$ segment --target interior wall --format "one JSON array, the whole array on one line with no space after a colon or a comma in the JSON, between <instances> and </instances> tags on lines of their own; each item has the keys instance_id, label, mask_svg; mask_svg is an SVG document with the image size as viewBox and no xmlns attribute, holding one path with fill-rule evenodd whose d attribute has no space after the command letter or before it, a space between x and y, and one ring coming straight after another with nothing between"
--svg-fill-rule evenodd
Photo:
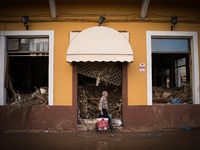
<instances>
[{"instance_id":1,"label":"interior wall","mask_svg":"<svg viewBox=\"0 0 200 150\"><path fill-rule=\"evenodd\" d=\"M169 22L164 23L148 22L106 22L106 19L102 26L110 27L116 30L121 31L128 31L130 34L130 43L132 47L134 56L134 62L129 64L128 65L128 105L147 105L147 72L140 72L139 67L140 63L147 63L146 58L146 31L170 31L171 23ZM98 18L96 18L97 22L29 22L29 30L54 30L55 32L54 36L55 41L54 46L54 105L65 105L72 106L72 64L66 62L66 52L69 45L69 32L76 31L81 31L90 27L98 25ZM100 5L96 4L82 4L78 5L74 4L65 3L57 5L57 13L66 12L64 13L91 14L95 14L97 13L102 14L104 13L108 14L112 13L113 14L117 13L124 14L132 14L136 13L140 14L140 4L103 4ZM151 3L148 12L149 13L153 14L153 13L171 16L175 10L177 16L185 15L189 15L196 14L200 10L193 6L193 11L190 10L190 6L178 6L169 7L169 6L160 4L159 7ZM30 4L25 7L22 5L18 5L19 7L10 6L9 9L4 8L1 6L1 13L13 15L14 14L19 15L23 15L26 10L27 15L40 14L50 14L49 8L45 5L43 10L43 5L39 6L33 6L38 8L34 10ZM0 31L11 31L26 30L22 22L16 22L14 23L0 23ZM200 31L199 24L181 23L178 22L174 29L176 31ZM198 33L198 41L200 41L200 36ZM200 43L198 48L200 49Z\"/></svg>"}]
</instances>

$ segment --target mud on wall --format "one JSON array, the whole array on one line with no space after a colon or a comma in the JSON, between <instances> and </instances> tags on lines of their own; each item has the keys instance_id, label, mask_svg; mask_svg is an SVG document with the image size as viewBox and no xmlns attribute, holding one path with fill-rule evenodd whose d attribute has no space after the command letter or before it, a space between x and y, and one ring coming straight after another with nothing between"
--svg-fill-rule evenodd
<instances>
[{"instance_id":1,"label":"mud on wall","mask_svg":"<svg viewBox=\"0 0 200 150\"><path fill-rule=\"evenodd\" d=\"M124 128L127 129L139 130L148 129L158 129L169 128L192 127L200 127L200 105L192 105L194 104L188 105L181 104L179 105L164 105L142 106L128 106L124 107L123 113L125 113L128 115L124 115L123 120ZM28 113L27 118L27 123L22 121L20 117L13 116L9 117L5 114L12 108L8 106L0 106L0 130L42 130L54 129L58 130L67 129L77 129L77 116L75 107L67 106L32 106Z\"/></svg>"},{"instance_id":2,"label":"mud on wall","mask_svg":"<svg viewBox=\"0 0 200 150\"><path fill-rule=\"evenodd\" d=\"M123 116L123 121L125 125L125 128L130 129L136 130L141 129L149 129L170 128L191 127L200 127L200 117L199 119L200 111L200 105L193 105L195 104L188 105L184 104L181 104L177 105L163 105L143 106L126 106L122 112L128 114Z\"/></svg>"},{"instance_id":3,"label":"mud on wall","mask_svg":"<svg viewBox=\"0 0 200 150\"><path fill-rule=\"evenodd\" d=\"M8 112L12 109L12 106L0 106L0 129L3 130L44 130L53 129L57 130L68 129L76 129L76 125L77 119L76 109L70 106L32 106L29 110L27 114L27 118L28 119L24 120L19 116L21 115L16 115L8 116Z\"/></svg>"}]
</instances>

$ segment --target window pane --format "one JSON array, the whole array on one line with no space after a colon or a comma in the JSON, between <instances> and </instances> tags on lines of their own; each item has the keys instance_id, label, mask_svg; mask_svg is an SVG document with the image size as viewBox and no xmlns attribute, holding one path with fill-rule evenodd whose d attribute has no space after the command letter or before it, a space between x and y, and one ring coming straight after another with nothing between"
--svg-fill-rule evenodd
<instances>
[{"instance_id":1,"label":"window pane","mask_svg":"<svg viewBox=\"0 0 200 150\"><path fill-rule=\"evenodd\" d=\"M47 38L36 38L34 39L21 39L21 51L48 51L49 49L49 39Z\"/></svg>"},{"instance_id":2,"label":"window pane","mask_svg":"<svg viewBox=\"0 0 200 150\"><path fill-rule=\"evenodd\" d=\"M8 39L8 50L19 50L19 39Z\"/></svg>"},{"instance_id":3,"label":"window pane","mask_svg":"<svg viewBox=\"0 0 200 150\"><path fill-rule=\"evenodd\" d=\"M185 52L189 51L189 40L187 39L152 39L152 51L154 52L158 51L159 52Z\"/></svg>"},{"instance_id":4,"label":"window pane","mask_svg":"<svg viewBox=\"0 0 200 150\"><path fill-rule=\"evenodd\" d=\"M176 68L176 85L177 87L181 87L182 86L182 82L186 82L186 77L187 79L186 74L186 66L182 66L184 67L180 67Z\"/></svg>"},{"instance_id":5,"label":"window pane","mask_svg":"<svg viewBox=\"0 0 200 150\"><path fill-rule=\"evenodd\" d=\"M178 59L177 62L177 67L186 65L186 63L185 58L180 58L182 59Z\"/></svg>"}]
</instances>

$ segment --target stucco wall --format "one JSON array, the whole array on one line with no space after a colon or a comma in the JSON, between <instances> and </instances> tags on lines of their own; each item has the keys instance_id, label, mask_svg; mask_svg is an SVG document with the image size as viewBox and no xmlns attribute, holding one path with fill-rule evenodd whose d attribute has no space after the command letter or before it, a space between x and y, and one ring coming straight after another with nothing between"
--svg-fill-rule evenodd
<instances>
[{"instance_id":1,"label":"stucco wall","mask_svg":"<svg viewBox=\"0 0 200 150\"><path fill-rule=\"evenodd\" d=\"M142 106L129 106L123 111L128 115L124 115L123 122L125 129L141 130L152 129L174 128L187 127L193 127L195 128L200 127L200 117L199 119L200 111L200 105L190 104L192 105L164 105ZM19 115L17 117L16 115L8 116L8 112L12 110L12 106L0 106L0 130L18 130L16 129L25 130L44 130L55 129L59 130L66 129L77 129L77 122L76 118L77 118L75 113L76 109L70 106L32 106L29 110L27 114L27 119L23 120Z\"/></svg>"},{"instance_id":2,"label":"stucco wall","mask_svg":"<svg viewBox=\"0 0 200 150\"><path fill-rule=\"evenodd\" d=\"M138 129L149 129L170 128L191 127L199 127L200 123L199 117L200 111L200 105L196 105L192 104L193 105L181 105L163 105L143 106L129 106L122 112L128 114L123 116L123 123L125 124L125 128L137 130Z\"/></svg>"},{"instance_id":3,"label":"stucco wall","mask_svg":"<svg viewBox=\"0 0 200 150\"><path fill-rule=\"evenodd\" d=\"M139 72L139 63L146 63L146 31L170 31L171 22L159 22L159 18L157 22L150 21L148 22L117 22L105 21L103 25L114 29L120 31L128 31L130 34L130 43L132 47L134 55L134 62L128 65L128 105L147 105L147 72ZM69 32L76 31L81 31L87 28L98 25L98 18L96 18L97 22L64 22L54 22L56 21L48 22L39 22L32 20L32 22L29 22L29 30L54 30L55 37L54 58L54 104L57 105L72 105L72 65L66 62L66 52L69 45ZM140 14L140 3L130 4L119 4L115 3L115 4L110 3L106 4L89 4L87 3L83 4L63 3L61 4L57 4L57 14L62 13L85 14L101 14L105 13L108 14L106 17L109 21L109 14L136 14ZM166 15L170 17L175 11L177 16L192 15L200 14L200 10L196 6L182 5L178 5L173 6L168 4L150 4L149 9L147 15L150 14ZM31 15L41 14L50 14L50 12L48 4L43 4L37 5L39 4L28 4L24 7L18 4L8 5L8 8L0 6L0 15L4 14L11 15L22 16L25 12L29 15L29 19L31 19ZM6 23L0 23L0 31L11 31L26 30L22 22L8 22ZM190 23L180 23L178 22L174 29L176 31L200 31L200 24ZM200 39L200 35L198 33L198 39ZM43 17L44 21L47 17ZM39 18L42 18L41 15L39 15ZM200 49L200 44L198 45L199 49Z\"/></svg>"}]
</instances>

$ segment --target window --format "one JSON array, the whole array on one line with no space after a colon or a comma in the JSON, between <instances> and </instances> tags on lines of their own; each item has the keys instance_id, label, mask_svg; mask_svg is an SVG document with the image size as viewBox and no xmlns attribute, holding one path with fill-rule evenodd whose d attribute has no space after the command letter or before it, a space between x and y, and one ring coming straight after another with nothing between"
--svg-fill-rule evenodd
<instances>
[{"instance_id":1,"label":"window","mask_svg":"<svg viewBox=\"0 0 200 150\"><path fill-rule=\"evenodd\" d=\"M190 75L192 78L191 82L192 94L193 103L195 104L199 104L199 68L198 61L199 63L198 50L198 36L197 32L180 32L172 31L174 32L168 31L148 31L146 32L147 56L147 94L148 92L147 103L148 105L152 105L152 62L152 53L154 53L152 49L153 49L152 40L153 39L159 38L163 39L163 37L168 37L168 39L173 39L179 37L179 39L189 39L189 44L188 42L189 50L191 52L186 52L189 53L190 53L190 58L189 62L191 62L191 66ZM184 57L180 57L178 58L182 58ZM187 60L186 63L187 65Z\"/></svg>"},{"instance_id":2,"label":"window","mask_svg":"<svg viewBox=\"0 0 200 150\"><path fill-rule=\"evenodd\" d=\"M21 46L21 51L48 51L48 38L41 38L37 39L21 39L21 44L20 42Z\"/></svg>"},{"instance_id":3,"label":"window","mask_svg":"<svg viewBox=\"0 0 200 150\"><path fill-rule=\"evenodd\" d=\"M48 99L49 105L53 105L54 103L54 94L53 90L54 84L54 59L54 31L41 30L39 31L1 31L1 36L0 61L0 83L3 83L1 84L0 85L0 105L2 105L6 104L6 97L7 99L6 92L6 83L5 85L6 76L3 76L7 74L8 69L5 69L6 65L7 66L9 65L5 62L9 61L6 59L12 55L14 58L17 54L19 58L21 56L19 55L26 56L31 56L31 53L34 53L34 57L35 55L40 56L49 56L48 59L48 81L49 85L48 86L50 91L48 95ZM19 39L23 37L24 38L33 38L33 36L37 36L34 38L43 38L45 37L49 39L49 47L48 51L40 52L29 52L31 51L24 52L17 50L15 51L17 52L8 50L8 40L11 39ZM40 58L42 57L38 57L36 58Z\"/></svg>"},{"instance_id":4,"label":"window","mask_svg":"<svg viewBox=\"0 0 200 150\"><path fill-rule=\"evenodd\" d=\"M49 51L49 39L47 38L21 38L15 39L17 38L13 39L11 38L9 39L8 40L8 52L16 51L20 51L21 53L26 52L45 52Z\"/></svg>"},{"instance_id":5,"label":"window","mask_svg":"<svg viewBox=\"0 0 200 150\"><path fill-rule=\"evenodd\" d=\"M187 70L188 66L186 66L186 59L185 57L183 58L178 59L175 61L176 69L175 67L175 72L176 78L175 78L177 88L178 87L180 87L186 83L187 83L188 79L187 75L188 76Z\"/></svg>"},{"instance_id":6,"label":"window","mask_svg":"<svg viewBox=\"0 0 200 150\"><path fill-rule=\"evenodd\" d=\"M153 102L154 104L161 103L174 103L170 100L173 99L179 99L181 103L192 103L191 91L190 80L190 66L189 62L190 58L190 50L188 42L189 43L190 39L152 39L152 82L153 88L152 92L153 96ZM187 90L182 90L185 89Z\"/></svg>"},{"instance_id":7,"label":"window","mask_svg":"<svg viewBox=\"0 0 200 150\"><path fill-rule=\"evenodd\" d=\"M189 39L153 39L151 40L152 42L152 52L189 52Z\"/></svg>"},{"instance_id":8,"label":"window","mask_svg":"<svg viewBox=\"0 0 200 150\"><path fill-rule=\"evenodd\" d=\"M29 96L36 91L35 88L39 89L42 88L48 89L48 70L49 72L48 63L49 59L48 55L49 47L49 39L47 38L25 38L23 37L19 38L15 38L13 39L9 37L7 41L7 53L8 55L7 60L8 64L6 67L8 80L6 80L6 84L13 85L11 86L6 86L7 90L6 101L9 104L14 102L13 95L15 95L15 93L12 89L16 90L14 91L19 91L20 95L20 100L23 100L25 95L29 93ZM48 91L46 94L48 95ZM16 103L16 98L15 101Z\"/></svg>"},{"instance_id":9,"label":"window","mask_svg":"<svg viewBox=\"0 0 200 150\"><path fill-rule=\"evenodd\" d=\"M19 39L8 39L8 49L7 47L8 51L20 50L19 49Z\"/></svg>"},{"instance_id":10,"label":"window","mask_svg":"<svg viewBox=\"0 0 200 150\"><path fill-rule=\"evenodd\" d=\"M179 67L187 65L186 64L186 59L185 58L181 58L181 59L176 60L176 66Z\"/></svg>"}]
</instances>

